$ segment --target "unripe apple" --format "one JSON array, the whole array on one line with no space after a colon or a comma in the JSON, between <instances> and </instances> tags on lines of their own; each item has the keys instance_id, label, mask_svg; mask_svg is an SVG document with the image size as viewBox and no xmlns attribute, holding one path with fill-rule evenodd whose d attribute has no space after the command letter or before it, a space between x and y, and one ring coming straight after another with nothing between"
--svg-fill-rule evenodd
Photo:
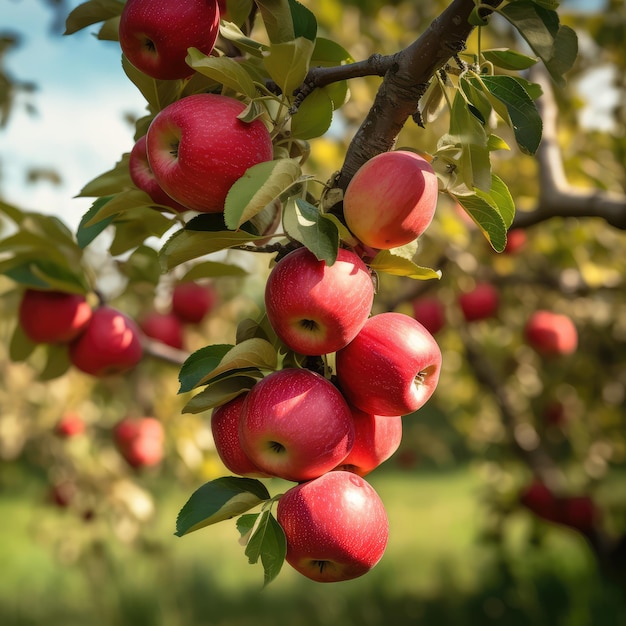
<instances>
[{"instance_id":1,"label":"unripe apple","mask_svg":"<svg viewBox=\"0 0 626 626\"><path fill-rule=\"evenodd\" d=\"M293 351L306 355L320 355L335 352L349 343L362 327L371 312L374 296L373 282L366 266L356 254L344 249L339 249L337 259L331 267L319 259L307 248L302 247L289 253L274 266L267 280L265 291L265 303L268 320L279 338Z\"/></svg>"},{"instance_id":2,"label":"unripe apple","mask_svg":"<svg viewBox=\"0 0 626 626\"><path fill-rule=\"evenodd\" d=\"M496 288L490 283L483 282L477 284L469 291L461 293L458 297L458 302L465 320L469 322L483 320L492 317L497 313L499 306L499 294Z\"/></svg>"},{"instance_id":3,"label":"unripe apple","mask_svg":"<svg viewBox=\"0 0 626 626\"><path fill-rule=\"evenodd\" d=\"M524 330L527 343L540 354L546 356L560 356L573 354L576 350L578 345L578 335L576 327L571 319L567 315L545 310L539 310L532 313L527 322Z\"/></svg>"},{"instance_id":4,"label":"unripe apple","mask_svg":"<svg viewBox=\"0 0 626 626\"><path fill-rule=\"evenodd\" d=\"M438 192L438 182L436 174L429 162L418 154L404 150L396 150L376 155L359 168L346 188L343 201L343 212L347 226L358 239L366 245L378 249L388 249L404 245L417 239L430 225L436 209Z\"/></svg>"},{"instance_id":5,"label":"unripe apple","mask_svg":"<svg viewBox=\"0 0 626 626\"><path fill-rule=\"evenodd\" d=\"M247 108L244 103L236 99L216 94L204 93L188 96L176 101L162 109L151 122L147 132L147 152L150 165L157 181L167 194L190 209L202 212L218 213L223 211L226 197L233 184L253 165L271 160L273 156L272 136L260 118L248 123L237 118Z\"/></svg>"},{"instance_id":6,"label":"unripe apple","mask_svg":"<svg viewBox=\"0 0 626 626\"><path fill-rule=\"evenodd\" d=\"M79 414L72 412L68 412L63 414L55 426L55 433L59 436L65 438L70 438L85 432L86 426L84 420Z\"/></svg>"},{"instance_id":7,"label":"unripe apple","mask_svg":"<svg viewBox=\"0 0 626 626\"><path fill-rule=\"evenodd\" d=\"M332 383L321 375L306 369L288 368L273 372L255 384L246 396L239 420L239 434L242 448L253 464L266 473L288 480L297 482L309 480L333 469L343 461L353 446L354 440L354 426L351 411L342 395Z\"/></svg>"},{"instance_id":8,"label":"unripe apple","mask_svg":"<svg viewBox=\"0 0 626 626\"><path fill-rule=\"evenodd\" d=\"M211 428L217 453L225 467L230 471L240 476L259 477L266 477L270 475L256 467L242 449L239 434L239 418L246 394L241 394L232 400L214 409L211 416Z\"/></svg>"},{"instance_id":9,"label":"unripe apple","mask_svg":"<svg viewBox=\"0 0 626 626\"><path fill-rule=\"evenodd\" d=\"M93 311L92 317L87 327L79 337L69 344L69 357L72 364L85 373L98 377L124 373L138 364L142 357L141 331L135 322L129 317L113 307L103 305Z\"/></svg>"},{"instance_id":10,"label":"unripe apple","mask_svg":"<svg viewBox=\"0 0 626 626\"><path fill-rule=\"evenodd\" d=\"M444 327L446 322L445 315L445 308L441 300L435 297L423 296L412 300L413 316L419 322L433 335L440 331Z\"/></svg>"},{"instance_id":11,"label":"unripe apple","mask_svg":"<svg viewBox=\"0 0 626 626\"><path fill-rule=\"evenodd\" d=\"M435 391L439 379L442 357L441 351L436 341L423 325L408 315L394 312L385 312L370 317L352 342L336 353L336 371L340 389L350 403L365 412L388 416L405 415L421 408Z\"/></svg>"},{"instance_id":12,"label":"unripe apple","mask_svg":"<svg viewBox=\"0 0 626 626\"><path fill-rule=\"evenodd\" d=\"M84 295L67 293L56 291L47 291L31 289L26 289L23 293L18 312L18 321L25 335L35 343L66 343L71 341L83 332L90 321L92 316L92 309Z\"/></svg>"},{"instance_id":13,"label":"unripe apple","mask_svg":"<svg viewBox=\"0 0 626 626\"><path fill-rule=\"evenodd\" d=\"M351 471L363 477L368 474L388 459L397 451L402 439L402 416L381 416L361 411L356 408L352 408L355 430L354 444L349 454L336 469Z\"/></svg>"},{"instance_id":14,"label":"unripe apple","mask_svg":"<svg viewBox=\"0 0 626 626\"><path fill-rule=\"evenodd\" d=\"M140 328L146 336L172 347L181 350L184 344L184 336L183 325L179 317L172 312L168 312L164 313L156 311L150 311L140 320Z\"/></svg>"},{"instance_id":15,"label":"unripe apple","mask_svg":"<svg viewBox=\"0 0 626 626\"><path fill-rule=\"evenodd\" d=\"M190 46L197 48L206 55L211 54L219 32L220 13L217 0L127 0L121 13L118 32L121 49L131 63L138 69L153 78L166 80L181 79L192 75L194 70L185 62Z\"/></svg>"},{"instance_id":16,"label":"unripe apple","mask_svg":"<svg viewBox=\"0 0 626 626\"><path fill-rule=\"evenodd\" d=\"M153 417L125 417L116 424L113 429L113 440L120 453L130 466L136 468L154 466L162 461L164 454L164 431L161 422Z\"/></svg>"},{"instance_id":17,"label":"unripe apple","mask_svg":"<svg viewBox=\"0 0 626 626\"><path fill-rule=\"evenodd\" d=\"M189 210L187 208L173 199L160 187L148 162L146 147L146 136L144 135L138 139L131 150L129 157L129 171L131 179L137 188L147 193L151 200L157 204L166 206L179 213Z\"/></svg>"},{"instance_id":18,"label":"unripe apple","mask_svg":"<svg viewBox=\"0 0 626 626\"><path fill-rule=\"evenodd\" d=\"M217 302L217 293L211 284L203 284L192 281L177 283L174 287L172 293L172 311L182 322L192 324L198 324L212 311Z\"/></svg>"},{"instance_id":19,"label":"unripe apple","mask_svg":"<svg viewBox=\"0 0 626 626\"><path fill-rule=\"evenodd\" d=\"M357 578L370 571L382 558L388 541L389 525L383 502L372 486L361 477L351 472L335 471L291 488L280 497L277 509L277 521L285 532L287 548L286 560L294 569L310 579L320 582L337 582Z\"/></svg>"}]
</instances>

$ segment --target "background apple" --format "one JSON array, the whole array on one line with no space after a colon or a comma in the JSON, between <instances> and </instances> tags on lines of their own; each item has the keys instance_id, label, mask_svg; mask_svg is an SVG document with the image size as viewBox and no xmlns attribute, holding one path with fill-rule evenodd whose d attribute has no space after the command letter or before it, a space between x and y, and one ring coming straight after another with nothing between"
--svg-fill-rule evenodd
<instances>
[{"instance_id":1,"label":"background apple","mask_svg":"<svg viewBox=\"0 0 626 626\"><path fill-rule=\"evenodd\" d=\"M397 150L379 154L370 159L355 173L346 190L343 201L343 212L347 226L357 238L367 246L380 249L388 249L404 245L418 238L431 223L436 209L438 193L438 182L436 174L428 161L416 153L404 150Z\"/></svg>"},{"instance_id":2,"label":"background apple","mask_svg":"<svg viewBox=\"0 0 626 626\"><path fill-rule=\"evenodd\" d=\"M84 295L67 293L56 291L47 291L31 289L26 289L22 295L18 312L18 321L25 335L35 343L65 343L71 341L84 331L92 316L92 309Z\"/></svg>"},{"instance_id":3,"label":"background apple","mask_svg":"<svg viewBox=\"0 0 626 626\"><path fill-rule=\"evenodd\" d=\"M351 472L335 471L291 488L280 497L277 509L277 520L285 532L287 547L286 560L295 569L306 577L319 582L334 582L354 579L370 571L383 556L388 540L389 525L384 505L374 488L361 477Z\"/></svg>"},{"instance_id":4,"label":"background apple","mask_svg":"<svg viewBox=\"0 0 626 626\"><path fill-rule=\"evenodd\" d=\"M302 481L309 480L333 469L347 456L354 442L354 426L351 411L342 395L332 383L317 373L304 369L289 368L273 372L255 384L246 397L240 416L239 431L242 448L251 461L264 472L290 481Z\"/></svg>"},{"instance_id":5,"label":"background apple","mask_svg":"<svg viewBox=\"0 0 626 626\"><path fill-rule=\"evenodd\" d=\"M499 293L495 286L490 283L482 282L477 284L470 290L459 294L458 299L459 306L466 321L471 322L486 319L492 317L497 313L499 306Z\"/></svg>"},{"instance_id":6,"label":"background apple","mask_svg":"<svg viewBox=\"0 0 626 626\"><path fill-rule=\"evenodd\" d=\"M267 280L265 291L265 303L268 319L279 338L293 351L307 355L320 355L335 352L349 343L362 327L371 312L374 296L374 286L367 267L355 253L344 249L339 249L336 262L331 266L320 260L307 248L302 247L289 253L274 266Z\"/></svg>"},{"instance_id":7,"label":"background apple","mask_svg":"<svg viewBox=\"0 0 626 626\"><path fill-rule=\"evenodd\" d=\"M419 322L433 335L440 331L444 327L446 322L445 315L445 307L439 298L432 296L422 296L412 300L413 316Z\"/></svg>"},{"instance_id":8,"label":"background apple","mask_svg":"<svg viewBox=\"0 0 626 626\"><path fill-rule=\"evenodd\" d=\"M233 98L215 94L203 93L188 96L176 101L162 109L151 122L147 132L147 152L150 165L157 181L167 194L185 206L201 212L223 212L226 196L232 185L252 166L258 163L271 160L273 156L272 140L269 131L260 119L247 123L237 118L247 108L244 103Z\"/></svg>"},{"instance_id":9,"label":"background apple","mask_svg":"<svg viewBox=\"0 0 626 626\"><path fill-rule=\"evenodd\" d=\"M217 302L217 293L211 284L190 281L177 283L173 288L171 305L173 313L183 322L193 324L198 324L212 311Z\"/></svg>"},{"instance_id":10,"label":"background apple","mask_svg":"<svg viewBox=\"0 0 626 626\"><path fill-rule=\"evenodd\" d=\"M184 343L184 330L183 325L179 317L172 312L149 311L140 321L140 327L146 336L156 340L177 349L183 349Z\"/></svg>"},{"instance_id":11,"label":"background apple","mask_svg":"<svg viewBox=\"0 0 626 626\"><path fill-rule=\"evenodd\" d=\"M82 417L78 414L74 412L68 412L63 414L56 424L55 427L55 433L61 437L68 438L81 434L85 431L86 425Z\"/></svg>"},{"instance_id":12,"label":"background apple","mask_svg":"<svg viewBox=\"0 0 626 626\"><path fill-rule=\"evenodd\" d=\"M521 228L516 228L508 231L507 236L507 241L503 253L508 254L516 254L522 251L526 246L528 238L525 230Z\"/></svg>"},{"instance_id":13,"label":"background apple","mask_svg":"<svg viewBox=\"0 0 626 626\"><path fill-rule=\"evenodd\" d=\"M164 455L164 431L161 422L153 417L125 417L113 427L113 438L117 448L128 464L135 468L154 466L160 463Z\"/></svg>"},{"instance_id":14,"label":"background apple","mask_svg":"<svg viewBox=\"0 0 626 626\"><path fill-rule=\"evenodd\" d=\"M441 351L436 341L423 325L408 315L394 312L385 312L370 317L352 342L336 353L336 371L340 389L350 403L365 412L387 416L404 415L415 411L425 404L435 390L439 379L442 358Z\"/></svg>"},{"instance_id":15,"label":"background apple","mask_svg":"<svg viewBox=\"0 0 626 626\"><path fill-rule=\"evenodd\" d=\"M564 314L560 314L547 310L539 310L532 313L526 323L524 331L527 342L540 354L546 356L558 356L574 354L578 345L578 335L576 327L571 318Z\"/></svg>"},{"instance_id":16,"label":"background apple","mask_svg":"<svg viewBox=\"0 0 626 626\"><path fill-rule=\"evenodd\" d=\"M92 317L87 327L79 337L69 344L69 357L72 364L80 370L88 374L99 377L123 373L138 364L142 357L141 332L136 323L129 317L113 307L103 305L93 311Z\"/></svg>"},{"instance_id":17,"label":"background apple","mask_svg":"<svg viewBox=\"0 0 626 626\"><path fill-rule=\"evenodd\" d=\"M127 0L121 13L118 34L122 51L134 66L149 76L156 79L181 79L193 75L193 70L185 61L189 47L195 47L208 56L213 49L219 32L220 13L217 0L131 0Z\"/></svg>"}]
</instances>

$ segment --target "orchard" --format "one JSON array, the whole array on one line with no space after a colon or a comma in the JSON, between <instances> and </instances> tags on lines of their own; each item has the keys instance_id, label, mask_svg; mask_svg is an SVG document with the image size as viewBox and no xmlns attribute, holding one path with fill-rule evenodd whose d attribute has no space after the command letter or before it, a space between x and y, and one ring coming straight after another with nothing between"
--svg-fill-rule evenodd
<instances>
[{"instance_id":1,"label":"orchard","mask_svg":"<svg viewBox=\"0 0 626 626\"><path fill-rule=\"evenodd\" d=\"M115 163L73 193L89 205L75 230L59 216L0 199L1 363L0 488L13 488L23 472L44 484L47 505L65 515L57 530L81 525L76 561L89 561L105 539L141 551L158 508L160 485L175 485L178 512L168 520L173 553L191 540L200 551L203 537L228 537L258 577L258 587L280 588L284 573L309 590L382 582L398 545L409 549L420 525L402 527L397 504L420 503L419 481L431 473L461 467L477 478L472 496L480 508L474 541L493 550L504 563L513 542L522 542L525 556L563 535L588 558L597 581L623 591L626 580L626 290L626 129L623 39L625 19L618 2L606 1L605 11L580 12L553 0L454 0L427 3L272 0L90 0L60 9L65 37L93 33L83 46L115 46L119 73L145 100L145 114L129 119L128 141ZM598 67L612 67L616 99L604 125L583 124L580 84ZM24 83L4 72L3 125L10 126ZM501 596L483 609L489 619L515 624L515 602ZM207 554L217 580L226 555ZM626 617L626 607L612 597L609 612ZM9 57L14 41L7 35L2 53Z\"/></svg>"}]
</instances>

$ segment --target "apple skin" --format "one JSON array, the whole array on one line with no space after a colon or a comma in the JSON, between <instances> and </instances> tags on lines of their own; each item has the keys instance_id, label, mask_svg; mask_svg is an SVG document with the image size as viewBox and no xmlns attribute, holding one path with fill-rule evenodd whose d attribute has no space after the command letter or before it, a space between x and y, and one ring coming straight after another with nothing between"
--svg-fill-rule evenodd
<instances>
[{"instance_id":1,"label":"apple skin","mask_svg":"<svg viewBox=\"0 0 626 626\"><path fill-rule=\"evenodd\" d=\"M81 334L90 322L92 315L92 308L83 295L52 291L26 289L22 295L18 312L18 321L25 335L32 341L36 343L68 343Z\"/></svg>"},{"instance_id":2,"label":"apple skin","mask_svg":"<svg viewBox=\"0 0 626 626\"><path fill-rule=\"evenodd\" d=\"M87 327L79 337L69 344L69 354L70 362L81 371L96 377L101 377L123 373L131 369L138 364L144 354L141 342L141 331L137 324L129 317L113 307L103 305L93 311L93 315Z\"/></svg>"},{"instance_id":3,"label":"apple skin","mask_svg":"<svg viewBox=\"0 0 626 626\"><path fill-rule=\"evenodd\" d=\"M242 449L239 434L239 418L244 401L247 394L244 393L213 410L211 417L211 428L217 453L225 467L235 474L247 477L268 477L269 475L256 467Z\"/></svg>"},{"instance_id":4,"label":"apple skin","mask_svg":"<svg viewBox=\"0 0 626 626\"><path fill-rule=\"evenodd\" d=\"M256 383L248 393L241 411L239 423L239 435L243 451L257 467L268 474L291 481L300 482L315 478L333 469L343 461L350 451L354 442L354 424L350 409L342 395L333 384L322 376L310 370L293 368L274 371Z\"/></svg>"},{"instance_id":5,"label":"apple skin","mask_svg":"<svg viewBox=\"0 0 626 626\"><path fill-rule=\"evenodd\" d=\"M345 190L343 202L343 212L347 226L360 241L367 246L378 249L388 249L404 245L418 238L430 225L436 209L438 194L438 180L435 172L429 162L418 154L403 149L379 154L370 159L358 169Z\"/></svg>"},{"instance_id":6,"label":"apple skin","mask_svg":"<svg viewBox=\"0 0 626 626\"><path fill-rule=\"evenodd\" d=\"M147 153L150 166L158 183L170 197L191 209L201 212L218 213L223 211L226 197L233 184L253 165L271 160L273 156L272 140L269 131L259 118L247 124L236 117L246 109L245 104L236 99L220 95L204 93L187 96L168 105L155 116L147 131Z\"/></svg>"},{"instance_id":7,"label":"apple skin","mask_svg":"<svg viewBox=\"0 0 626 626\"><path fill-rule=\"evenodd\" d=\"M446 325L445 308L442 302L437 297L423 296L412 300L413 317L419 322L433 335L439 332Z\"/></svg>"},{"instance_id":8,"label":"apple skin","mask_svg":"<svg viewBox=\"0 0 626 626\"><path fill-rule=\"evenodd\" d=\"M217 302L217 294L214 288L209 284L202 284L191 281L178 283L174 287L172 293L172 311L182 322L192 324L199 324L214 308Z\"/></svg>"},{"instance_id":9,"label":"apple skin","mask_svg":"<svg viewBox=\"0 0 626 626\"><path fill-rule=\"evenodd\" d=\"M410 316L395 312L385 312L370 317L352 342L336 353L336 371L340 389L350 404L368 413L387 416L407 415L421 408L433 394L438 384L442 359L441 351L436 341L424 326Z\"/></svg>"},{"instance_id":10,"label":"apple skin","mask_svg":"<svg viewBox=\"0 0 626 626\"><path fill-rule=\"evenodd\" d=\"M171 312L162 313L157 311L150 311L140 320L140 328L147 337L154 339L164 344L177 349L182 350L184 345L184 334L183 325L179 317Z\"/></svg>"},{"instance_id":11,"label":"apple skin","mask_svg":"<svg viewBox=\"0 0 626 626\"><path fill-rule=\"evenodd\" d=\"M132 181L137 188L148 194L152 201L156 204L169 207L175 212L180 213L187 211L187 207L177 202L172 198L160 187L148 162L146 146L146 136L144 135L136 141L129 155L129 173Z\"/></svg>"},{"instance_id":12,"label":"apple skin","mask_svg":"<svg viewBox=\"0 0 626 626\"><path fill-rule=\"evenodd\" d=\"M483 282L476 284L472 290L462 293L458 297L458 302L464 318L467 322L472 322L487 319L496 315L499 305L500 300L498 290L490 283Z\"/></svg>"},{"instance_id":13,"label":"apple skin","mask_svg":"<svg viewBox=\"0 0 626 626\"><path fill-rule=\"evenodd\" d=\"M389 524L383 502L372 486L361 477L353 473L339 470L325 474L315 479L293 487L282 495L277 505L277 521L285 532L287 548L286 561L298 572L310 579L319 582L336 582L354 579L368 573L382 558L388 542Z\"/></svg>"},{"instance_id":14,"label":"apple skin","mask_svg":"<svg viewBox=\"0 0 626 626\"><path fill-rule=\"evenodd\" d=\"M331 266L320 260L307 248L302 247L290 252L274 266L267 280L265 291L265 303L268 319L275 332L288 348L305 355L320 355L335 352L345 346L355 337L366 321L371 311L374 297L374 287L368 268L357 255L349 250L339 249L336 262Z\"/></svg>"},{"instance_id":15,"label":"apple skin","mask_svg":"<svg viewBox=\"0 0 626 626\"><path fill-rule=\"evenodd\" d=\"M82 417L76 413L72 412L68 412L63 414L55 426L54 432L60 437L65 438L71 438L84 433L86 429L86 425Z\"/></svg>"},{"instance_id":16,"label":"apple skin","mask_svg":"<svg viewBox=\"0 0 626 626\"><path fill-rule=\"evenodd\" d=\"M135 67L152 78L164 80L182 79L191 76L194 71L185 61L190 47L195 47L208 56L213 49L219 32L220 11L217 0L161 0L157 3L153 0L127 0L120 17L118 36L122 52Z\"/></svg>"},{"instance_id":17,"label":"apple skin","mask_svg":"<svg viewBox=\"0 0 626 626\"><path fill-rule=\"evenodd\" d=\"M164 431L161 422L153 417L125 417L116 424L113 429L113 439L116 446L122 456L130 466L134 468L149 467L157 465L162 461L164 454Z\"/></svg>"},{"instance_id":18,"label":"apple skin","mask_svg":"<svg viewBox=\"0 0 626 626\"><path fill-rule=\"evenodd\" d=\"M352 408L355 430L355 437L353 446L349 454L336 469L350 471L364 477L388 459L396 452L400 445L402 437L402 416L381 416L363 412L356 408Z\"/></svg>"},{"instance_id":19,"label":"apple skin","mask_svg":"<svg viewBox=\"0 0 626 626\"><path fill-rule=\"evenodd\" d=\"M526 340L539 354L550 357L572 355L578 347L578 335L576 327L571 319L566 315L546 310L537 310L531 314L525 326L524 332Z\"/></svg>"}]
</instances>

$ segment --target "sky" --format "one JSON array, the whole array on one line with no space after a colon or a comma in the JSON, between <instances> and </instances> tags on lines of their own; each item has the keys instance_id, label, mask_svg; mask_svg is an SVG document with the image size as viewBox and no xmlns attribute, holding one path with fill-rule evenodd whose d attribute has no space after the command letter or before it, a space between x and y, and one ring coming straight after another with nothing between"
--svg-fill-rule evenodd
<instances>
[{"instance_id":1,"label":"sky","mask_svg":"<svg viewBox=\"0 0 626 626\"><path fill-rule=\"evenodd\" d=\"M122 70L119 44L100 41L93 36L99 26L93 26L70 36L50 35L52 12L39 0L1 0L0 31L13 29L23 35L22 45L7 56L8 71L16 78L38 84L38 91L27 100L36 107L36 115L27 113L25 96L18 100L7 127L0 130L0 161L2 168L0 193L5 200L24 209L58 216L74 231L82 216L91 204L91 199L75 197L86 183L98 175L112 168L124 152L129 152L133 144L133 128L123 119L126 113L138 118L146 113L144 99ZM63 177L60 186L43 180L33 185L25 185L27 168L31 166L54 169ZM594 75L582 84L581 92L596 94L611 78L606 72ZM588 9L597 4L597 0L571 0L562 4ZM582 115L592 122L609 118L586 109ZM611 107L613 100L609 92L606 97L599 100L599 107ZM71 0L70 7L80 4L82 0Z\"/></svg>"}]
</instances>

